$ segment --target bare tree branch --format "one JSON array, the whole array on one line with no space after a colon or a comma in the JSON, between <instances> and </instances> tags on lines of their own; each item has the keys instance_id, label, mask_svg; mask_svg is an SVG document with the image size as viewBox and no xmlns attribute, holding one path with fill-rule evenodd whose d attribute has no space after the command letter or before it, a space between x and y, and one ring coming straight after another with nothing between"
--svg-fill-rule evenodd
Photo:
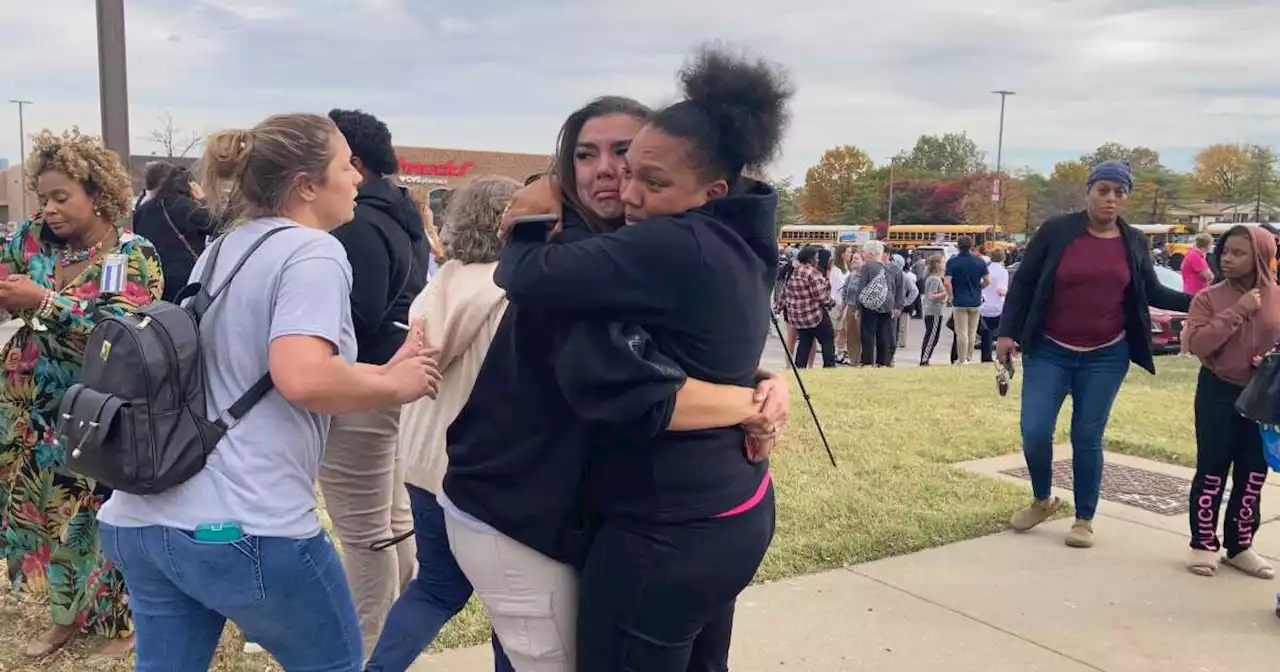
<instances>
[{"instance_id":1,"label":"bare tree branch","mask_svg":"<svg viewBox=\"0 0 1280 672\"><path fill-rule=\"evenodd\" d=\"M182 130L177 127L170 112L166 111L158 118L158 126L150 130L139 139L157 145L162 148L166 156L170 158L180 158L184 157L203 142L203 136L197 132Z\"/></svg>"}]
</instances>

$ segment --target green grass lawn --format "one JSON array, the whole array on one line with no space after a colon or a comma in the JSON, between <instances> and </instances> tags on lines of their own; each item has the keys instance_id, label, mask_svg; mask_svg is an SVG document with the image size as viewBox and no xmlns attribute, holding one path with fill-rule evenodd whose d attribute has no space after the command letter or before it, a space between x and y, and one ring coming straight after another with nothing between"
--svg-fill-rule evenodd
<instances>
[{"instance_id":1,"label":"green grass lawn","mask_svg":"<svg viewBox=\"0 0 1280 672\"><path fill-rule=\"evenodd\" d=\"M1029 489L962 472L950 466L955 462L1001 455L1019 450L1019 375L1008 398L997 396L992 369L983 366L890 370L852 369L812 370L802 373L839 465L836 469L830 465L809 412L793 380L792 424L773 459L778 506L778 526L774 543L756 580L763 581L870 561L1004 530L1010 514L1029 500ZM1195 460L1192 403L1197 365L1193 360L1165 357L1157 359L1157 377L1134 367L1117 401L1107 434L1108 449L1191 466ZM490 629L482 611L474 602L440 634L437 648L483 643ZM217 670L263 670L267 659L256 657L250 662L238 653L238 640L229 638ZM83 670L75 656L65 656L39 668L47 672ZM1059 440L1066 442L1070 410L1069 401L1060 417ZM21 669L8 653L0 650L0 670ZM22 619L0 617L7 622L0 629L15 627Z\"/></svg>"}]
</instances>

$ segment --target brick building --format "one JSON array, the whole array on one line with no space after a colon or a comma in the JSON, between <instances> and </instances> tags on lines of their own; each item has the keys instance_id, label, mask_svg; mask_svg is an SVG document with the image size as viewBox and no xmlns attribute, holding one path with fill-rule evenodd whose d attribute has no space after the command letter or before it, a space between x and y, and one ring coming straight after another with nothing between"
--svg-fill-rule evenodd
<instances>
[{"instance_id":1,"label":"brick building","mask_svg":"<svg viewBox=\"0 0 1280 672\"><path fill-rule=\"evenodd\" d=\"M480 177L492 175L506 176L523 183L529 176L546 172L552 164L552 156L471 150L413 147L397 147L396 152L400 162L400 171L393 179L410 190L419 203L429 203L438 216L442 197L449 192L467 186ZM20 168L15 165L0 174L0 224L20 216ZM133 178L135 195L143 191L142 179L145 165L153 161L162 160L193 168L197 159L190 157L167 157L134 155L130 157L129 168ZM36 201L34 194L28 194L28 208L34 208Z\"/></svg>"},{"instance_id":2,"label":"brick building","mask_svg":"<svg viewBox=\"0 0 1280 672\"><path fill-rule=\"evenodd\" d=\"M436 214L440 214L442 197L449 192L467 186L480 177L498 175L511 178L522 183L531 175L545 173L552 164L552 156L455 149L409 147L397 147L396 152L400 162L400 169L394 180L411 190L418 203L429 203Z\"/></svg>"}]
</instances>

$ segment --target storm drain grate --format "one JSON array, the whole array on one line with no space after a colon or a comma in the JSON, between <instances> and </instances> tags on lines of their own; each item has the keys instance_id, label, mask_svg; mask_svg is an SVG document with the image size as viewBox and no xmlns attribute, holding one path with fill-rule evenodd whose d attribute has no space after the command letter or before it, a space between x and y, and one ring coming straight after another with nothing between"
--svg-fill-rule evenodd
<instances>
[{"instance_id":1,"label":"storm drain grate","mask_svg":"<svg viewBox=\"0 0 1280 672\"><path fill-rule=\"evenodd\" d=\"M1101 488L1101 497L1106 500L1125 504L1163 515L1172 516L1188 513L1191 481L1177 477L1118 464L1105 464ZM1073 467L1072 460L1064 460L1053 463L1053 482L1056 487L1074 490ZM1030 481L1029 470L1025 467L1006 470L1002 473Z\"/></svg>"}]
</instances>

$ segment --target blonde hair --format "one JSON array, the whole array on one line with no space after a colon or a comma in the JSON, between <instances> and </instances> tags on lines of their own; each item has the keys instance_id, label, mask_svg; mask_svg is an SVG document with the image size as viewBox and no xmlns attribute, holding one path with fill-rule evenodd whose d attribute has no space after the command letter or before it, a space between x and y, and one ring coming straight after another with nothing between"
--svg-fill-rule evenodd
<instances>
[{"instance_id":1,"label":"blonde hair","mask_svg":"<svg viewBox=\"0 0 1280 672\"><path fill-rule=\"evenodd\" d=\"M249 219L280 215L295 187L295 179L302 174L319 184L324 184L332 157L330 140L339 130L332 120L325 116L312 114L282 114L269 117L249 130L226 130L214 133L206 138L204 155L199 163L199 182L205 193L208 207L229 229Z\"/></svg>"},{"instance_id":2,"label":"blonde hair","mask_svg":"<svg viewBox=\"0 0 1280 672\"><path fill-rule=\"evenodd\" d=\"M1202 232L1195 235L1194 242L1196 247L1202 250L1207 250L1213 247L1214 239L1212 235L1206 232Z\"/></svg>"},{"instance_id":3,"label":"blonde hair","mask_svg":"<svg viewBox=\"0 0 1280 672\"><path fill-rule=\"evenodd\" d=\"M942 275L945 267L943 256L935 254L929 257L926 261L926 276Z\"/></svg>"},{"instance_id":4,"label":"blonde hair","mask_svg":"<svg viewBox=\"0 0 1280 672\"><path fill-rule=\"evenodd\" d=\"M93 201L95 214L108 222L118 223L128 216L132 198L132 184L128 173L117 154L103 146L99 138L81 133L76 126L58 136L46 129L35 137L25 165L26 180L25 189L37 193L39 177L43 174L52 171L63 173L82 186Z\"/></svg>"},{"instance_id":5,"label":"blonde hair","mask_svg":"<svg viewBox=\"0 0 1280 672\"><path fill-rule=\"evenodd\" d=\"M498 176L489 176L481 178L456 194L451 200L445 217L449 223L442 235L446 259L456 259L465 264L494 262L499 258L503 246L498 234L503 213L513 195L521 186L519 182L509 178Z\"/></svg>"}]
</instances>

